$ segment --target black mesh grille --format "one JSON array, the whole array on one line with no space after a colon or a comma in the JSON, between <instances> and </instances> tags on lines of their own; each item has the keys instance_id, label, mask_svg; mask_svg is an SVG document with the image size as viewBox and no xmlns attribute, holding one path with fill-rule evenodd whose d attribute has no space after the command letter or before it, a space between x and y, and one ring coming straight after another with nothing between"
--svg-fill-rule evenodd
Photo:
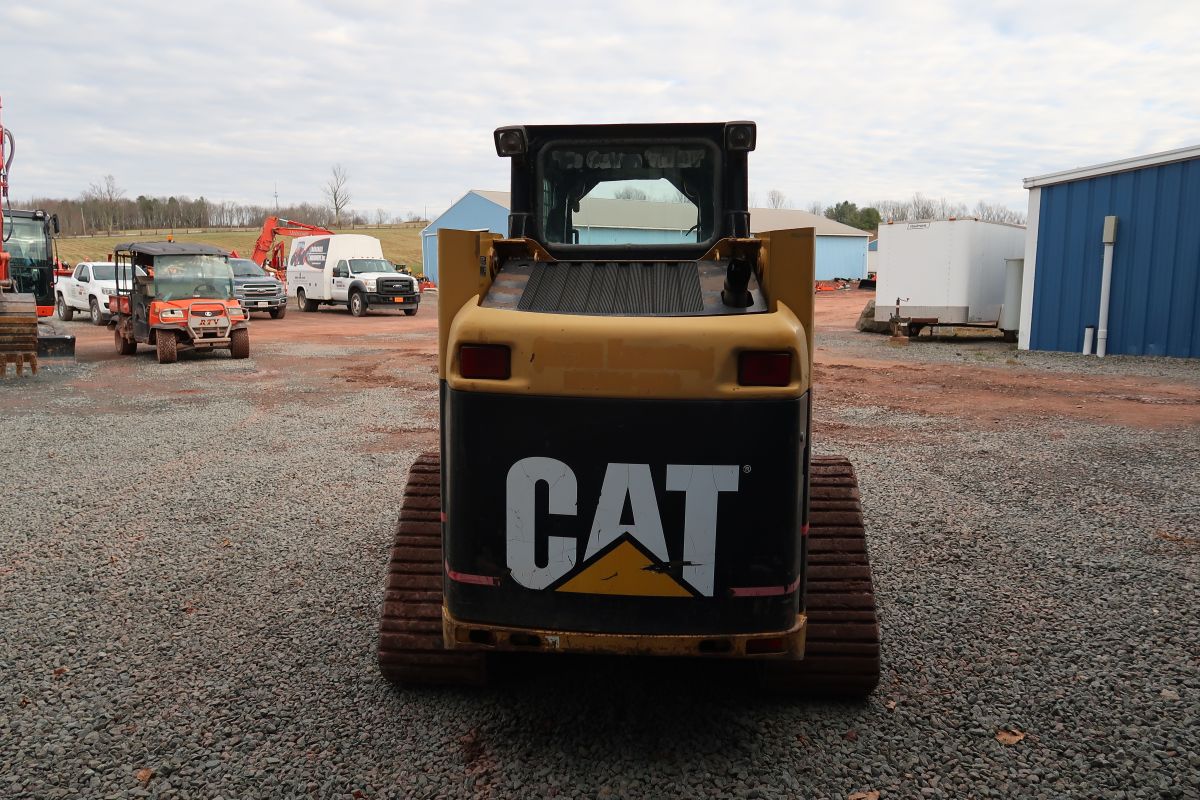
<instances>
[{"instance_id":1,"label":"black mesh grille","mask_svg":"<svg viewBox=\"0 0 1200 800\"><path fill-rule=\"evenodd\" d=\"M534 265L517 309L524 311L601 315L648 316L699 313L704 309L697 262L680 262L539 262Z\"/></svg>"}]
</instances>

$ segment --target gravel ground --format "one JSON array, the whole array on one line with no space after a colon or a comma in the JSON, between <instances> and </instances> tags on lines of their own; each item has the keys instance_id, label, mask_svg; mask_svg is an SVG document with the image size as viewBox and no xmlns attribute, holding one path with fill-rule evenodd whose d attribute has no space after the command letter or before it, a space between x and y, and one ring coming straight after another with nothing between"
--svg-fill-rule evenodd
<instances>
[{"instance_id":1,"label":"gravel ground","mask_svg":"<svg viewBox=\"0 0 1200 800\"><path fill-rule=\"evenodd\" d=\"M782 701L756 696L741 665L530 658L506 662L496 686L484 691L397 692L379 680L374 666L375 628L396 496L415 451L356 419L432 428L436 391L425 366L386 366L374 374L429 382L426 390L356 383L319 393L304 379L266 404L252 377L262 364L210 357L179 364L166 388L151 357L128 368L134 391L87 415L87 390L67 381L101 379L117 362L48 369L37 379L0 384L0 395L46 409L5 418L0 483L0 797L688 797L839 798L874 789L883 798L963 797L1200 798L1199 500L1200 435L1194 430L1153 432L1049 418L1002 431L864 406L820 407L815 427L820 449L850 455L862 478L885 639L883 683L866 704ZM1133 359L1127 375L1176 370L1175 364ZM326 348L277 345L269 352L314 357Z\"/></svg>"}]
</instances>

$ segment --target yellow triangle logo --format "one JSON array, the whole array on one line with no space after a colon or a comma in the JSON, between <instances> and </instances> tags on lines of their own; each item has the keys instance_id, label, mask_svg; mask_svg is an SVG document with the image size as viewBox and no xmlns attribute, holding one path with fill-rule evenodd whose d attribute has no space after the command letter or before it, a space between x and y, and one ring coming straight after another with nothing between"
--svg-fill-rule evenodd
<instances>
[{"instance_id":1,"label":"yellow triangle logo","mask_svg":"<svg viewBox=\"0 0 1200 800\"><path fill-rule=\"evenodd\" d=\"M656 563L627 539L621 541L617 546L596 558L588 567L558 587L558 591L577 593L642 596L692 597L691 592L667 574L647 569Z\"/></svg>"}]
</instances>

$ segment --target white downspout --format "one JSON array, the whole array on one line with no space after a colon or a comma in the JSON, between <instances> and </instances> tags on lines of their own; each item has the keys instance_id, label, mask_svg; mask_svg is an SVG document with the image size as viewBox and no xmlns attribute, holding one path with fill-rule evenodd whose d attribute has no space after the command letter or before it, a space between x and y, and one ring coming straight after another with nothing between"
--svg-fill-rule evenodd
<instances>
[{"instance_id":1,"label":"white downspout","mask_svg":"<svg viewBox=\"0 0 1200 800\"><path fill-rule=\"evenodd\" d=\"M1099 313L1096 342L1096 356L1103 358L1106 354L1106 346L1108 334L1108 323L1110 299L1113 255L1117 221L1117 216L1105 216L1103 234L1104 252Z\"/></svg>"}]
</instances>

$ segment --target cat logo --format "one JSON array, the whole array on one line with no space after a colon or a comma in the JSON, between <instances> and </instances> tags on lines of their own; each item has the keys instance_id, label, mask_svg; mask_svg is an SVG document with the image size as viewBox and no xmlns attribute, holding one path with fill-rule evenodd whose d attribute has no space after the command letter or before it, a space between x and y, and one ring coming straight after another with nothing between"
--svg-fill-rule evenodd
<instances>
[{"instance_id":1,"label":"cat logo","mask_svg":"<svg viewBox=\"0 0 1200 800\"><path fill-rule=\"evenodd\" d=\"M580 593L644 596L712 596L715 570L717 509L720 492L737 492L740 468L733 465L667 465L665 490L685 493L682 560L672 564L667 547L649 464L609 463L581 563L577 566L578 541L577 537L548 536L548 561L540 567L535 560L537 487L543 481L548 487L548 514L578 516L578 488L575 473L563 462L548 457L529 457L516 462L508 472L506 486L506 519L507 565L515 582L530 589ZM622 524L622 515L627 503L632 515L631 522Z\"/></svg>"}]
</instances>

